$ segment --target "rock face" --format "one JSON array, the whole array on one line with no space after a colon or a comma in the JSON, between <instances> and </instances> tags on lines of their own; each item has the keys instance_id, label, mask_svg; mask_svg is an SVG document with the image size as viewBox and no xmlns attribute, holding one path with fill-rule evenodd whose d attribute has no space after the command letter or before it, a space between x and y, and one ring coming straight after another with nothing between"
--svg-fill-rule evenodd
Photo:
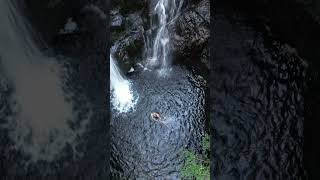
<instances>
[{"instance_id":1,"label":"rock face","mask_svg":"<svg viewBox=\"0 0 320 180\"><path fill-rule=\"evenodd\" d=\"M111 27L112 35L111 39L113 45L111 51L115 57L119 62L120 66L126 72L137 63L143 61L145 58L146 35L150 32L150 10L149 1L145 0L133 2L125 1L127 2L113 1L111 13ZM208 68L208 51L207 47L210 33L209 27L210 21L210 11L209 0L193 0L189 1L185 1L181 13L173 24L168 27L170 32L171 44L171 53L174 55L173 62L182 60L187 62L190 61L200 63Z\"/></svg>"},{"instance_id":2,"label":"rock face","mask_svg":"<svg viewBox=\"0 0 320 180\"><path fill-rule=\"evenodd\" d=\"M202 1L190 4L177 20L176 24L173 28L174 33L173 33L171 38L173 42L172 47L176 53L178 53L184 59L188 59L194 61L199 61L199 59L209 68L208 47L208 43L210 35L210 5L209 0L202 0ZM192 59L187 58L192 56Z\"/></svg>"},{"instance_id":3,"label":"rock face","mask_svg":"<svg viewBox=\"0 0 320 180\"><path fill-rule=\"evenodd\" d=\"M112 44L111 52L117 60L121 61L120 65L123 68L129 69L135 63L142 59L144 42L144 38L143 34L144 30L143 24L142 13L143 12L139 11L127 14L121 14L121 12L128 12L128 10L124 10L116 6L111 12L111 30L112 34L111 38Z\"/></svg>"}]
</instances>

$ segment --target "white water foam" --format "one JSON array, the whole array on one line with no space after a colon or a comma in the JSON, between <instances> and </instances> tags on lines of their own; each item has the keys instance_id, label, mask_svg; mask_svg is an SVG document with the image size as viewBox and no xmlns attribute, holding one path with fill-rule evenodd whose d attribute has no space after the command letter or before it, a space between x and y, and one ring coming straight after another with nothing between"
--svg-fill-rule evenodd
<instances>
[{"instance_id":1,"label":"white water foam","mask_svg":"<svg viewBox=\"0 0 320 180\"><path fill-rule=\"evenodd\" d=\"M111 93L112 91L111 98L112 104L116 110L120 112L120 113L124 113L134 109L134 107L139 97L135 97L133 92L131 89L131 83L122 76L120 71L117 66L116 63L111 55L110 56L110 77Z\"/></svg>"},{"instance_id":2,"label":"white water foam","mask_svg":"<svg viewBox=\"0 0 320 180\"><path fill-rule=\"evenodd\" d=\"M159 23L158 25L159 27L157 31L156 36L153 42L152 51L152 56L148 58L148 64L152 66L159 64L161 65L161 68L167 68L169 64L168 62L169 46L170 40L169 36L168 27L167 26L172 23L176 20L178 16L183 3L183 0L179 0L178 8L177 5L176 0L159 0L154 8L153 13L157 15L159 19Z\"/></svg>"}]
</instances>

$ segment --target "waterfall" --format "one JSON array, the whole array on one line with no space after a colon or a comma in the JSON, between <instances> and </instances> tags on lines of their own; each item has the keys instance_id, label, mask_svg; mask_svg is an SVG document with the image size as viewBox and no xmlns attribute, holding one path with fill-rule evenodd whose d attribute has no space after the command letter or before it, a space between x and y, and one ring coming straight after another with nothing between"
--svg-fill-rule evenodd
<instances>
[{"instance_id":1,"label":"waterfall","mask_svg":"<svg viewBox=\"0 0 320 180\"><path fill-rule=\"evenodd\" d=\"M160 65L162 69L164 69L168 67L169 42L170 42L169 34L167 26L173 22L177 17L178 16L184 0L180 0L178 6L176 0L159 0L155 6L152 13L156 15L157 15L159 21L157 25L158 27L153 43L152 48L151 57L148 57L148 63L153 66L158 65ZM154 28L152 24L152 29Z\"/></svg>"},{"instance_id":2,"label":"waterfall","mask_svg":"<svg viewBox=\"0 0 320 180\"><path fill-rule=\"evenodd\" d=\"M118 86L116 85L122 84L126 82L125 78L122 76L116 64L116 63L111 55L110 56L110 75L111 73L110 78L111 88L114 89Z\"/></svg>"},{"instance_id":3,"label":"waterfall","mask_svg":"<svg viewBox=\"0 0 320 180\"><path fill-rule=\"evenodd\" d=\"M112 95L111 99L114 107L121 113L126 112L133 108L137 99L134 98L133 93L131 90L131 86L130 82L123 77L120 71L117 66L115 61L111 55L110 56L110 84Z\"/></svg>"}]
</instances>

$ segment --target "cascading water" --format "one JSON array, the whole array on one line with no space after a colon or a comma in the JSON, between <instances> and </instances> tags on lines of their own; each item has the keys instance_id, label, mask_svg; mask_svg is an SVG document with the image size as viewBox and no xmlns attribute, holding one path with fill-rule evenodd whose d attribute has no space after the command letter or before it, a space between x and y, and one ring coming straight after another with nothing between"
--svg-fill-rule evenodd
<instances>
[{"instance_id":1,"label":"cascading water","mask_svg":"<svg viewBox=\"0 0 320 180\"><path fill-rule=\"evenodd\" d=\"M112 93L112 97L111 97L113 105L120 113L127 112L134 107L137 99L136 97L135 99L133 93L130 88L131 86L130 82L123 77L114 60L112 56L110 54L110 85Z\"/></svg>"},{"instance_id":2,"label":"cascading water","mask_svg":"<svg viewBox=\"0 0 320 180\"><path fill-rule=\"evenodd\" d=\"M184 159L183 153L186 148L194 149L197 153L200 149L201 143L201 137L204 132L203 123L205 119L204 103L205 93L205 84L203 80L183 67L177 66L170 66L169 60L170 26L177 19L184 0L148 0L151 4L151 11L153 18L158 18L156 23L151 23L152 27L147 32L145 43L146 63L147 67L143 67L145 71L135 71L130 78L135 83L130 85L121 75L117 69L111 56L111 78L115 78L113 83L111 79L112 88L120 88L114 93L120 99L116 100L117 105L129 103L133 100L130 92L130 88L139 90L139 94L143 94L135 106L135 111L132 113L112 113L112 117L110 122L111 140L111 173L112 179L180 179ZM158 119L153 117L154 112L159 115ZM122 84L117 86L116 82Z\"/></svg>"},{"instance_id":3,"label":"cascading water","mask_svg":"<svg viewBox=\"0 0 320 180\"><path fill-rule=\"evenodd\" d=\"M178 6L176 0L159 0L155 6L153 12L155 14L158 16L159 21L160 22L156 25L159 26L157 31L156 36L153 42L152 49L151 57L148 57L148 62L150 66L160 65L161 69L165 69L168 68L168 64L169 44L170 40L169 35L168 28L167 26L173 22L176 18L179 13L183 3L183 0L180 0Z\"/></svg>"}]
</instances>

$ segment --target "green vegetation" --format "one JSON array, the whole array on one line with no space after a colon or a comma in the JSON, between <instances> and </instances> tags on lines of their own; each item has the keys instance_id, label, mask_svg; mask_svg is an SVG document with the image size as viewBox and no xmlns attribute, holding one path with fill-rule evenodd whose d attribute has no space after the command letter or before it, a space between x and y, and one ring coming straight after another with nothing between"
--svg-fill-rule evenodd
<instances>
[{"instance_id":1,"label":"green vegetation","mask_svg":"<svg viewBox=\"0 0 320 180\"><path fill-rule=\"evenodd\" d=\"M209 157L210 149L209 151L210 145L210 140L209 135L206 134L203 138L202 140L202 144L203 154L201 155L195 154L191 151L187 150L184 151L185 161L181 172L182 178L187 179L205 180L209 180L210 178L210 161Z\"/></svg>"}]
</instances>

